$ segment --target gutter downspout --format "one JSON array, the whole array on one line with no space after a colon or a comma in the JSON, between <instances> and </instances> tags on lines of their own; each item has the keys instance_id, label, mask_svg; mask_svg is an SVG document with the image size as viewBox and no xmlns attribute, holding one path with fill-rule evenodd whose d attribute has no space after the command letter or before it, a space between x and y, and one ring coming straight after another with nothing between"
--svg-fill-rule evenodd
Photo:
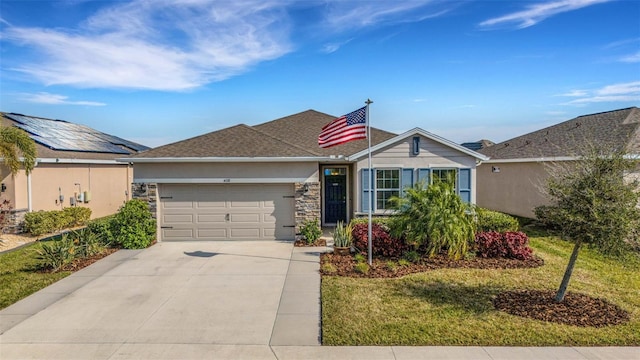
<instances>
[{"instance_id":1,"label":"gutter downspout","mask_svg":"<svg viewBox=\"0 0 640 360\"><path fill-rule=\"evenodd\" d=\"M31 174L33 170L27 174L27 189L28 205L27 212L32 212L32 185L32 179ZM38 164L37 160L34 165L34 169Z\"/></svg>"}]
</instances>

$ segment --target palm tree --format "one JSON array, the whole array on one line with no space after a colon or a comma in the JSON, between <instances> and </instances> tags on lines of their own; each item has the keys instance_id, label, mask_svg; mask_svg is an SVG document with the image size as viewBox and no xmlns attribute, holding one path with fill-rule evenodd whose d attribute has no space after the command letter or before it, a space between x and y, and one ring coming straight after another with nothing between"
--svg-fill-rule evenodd
<instances>
[{"instance_id":1,"label":"palm tree","mask_svg":"<svg viewBox=\"0 0 640 360\"><path fill-rule=\"evenodd\" d=\"M34 168L37 155L35 143L24 130L11 126L0 126L0 154L5 165L10 169L14 176L22 166L25 170L28 175Z\"/></svg>"}]
</instances>

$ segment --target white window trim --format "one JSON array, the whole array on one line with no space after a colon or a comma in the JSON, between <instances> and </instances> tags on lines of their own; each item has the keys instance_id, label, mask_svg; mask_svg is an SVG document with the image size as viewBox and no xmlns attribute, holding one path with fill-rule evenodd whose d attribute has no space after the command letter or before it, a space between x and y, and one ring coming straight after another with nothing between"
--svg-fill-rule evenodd
<instances>
[{"instance_id":1,"label":"white window trim","mask_svg":"<svg viewBox=\"0 0 640 360\"><path fill-rule=\"evenodd\" d=\"M398 191L399 196L401 192L402 174L402 168L398 167L375 167L374 170L373 185L372 190L374 194L373 204L374 208L374 213L379 214L387 214L391 212L395 212L395 209L378 209L378 191ZM379 190L377 184L377 170L394 170L398 172L398 189L389 189Z\"/></svg>"}]
</instances>

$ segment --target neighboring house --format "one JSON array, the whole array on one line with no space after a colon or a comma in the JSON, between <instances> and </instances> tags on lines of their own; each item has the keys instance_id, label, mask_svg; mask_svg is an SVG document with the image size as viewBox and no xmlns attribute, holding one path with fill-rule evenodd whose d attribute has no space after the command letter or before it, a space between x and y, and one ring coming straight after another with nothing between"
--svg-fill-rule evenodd
<instances>
[{"instance_id":1,"label":"neighboring house","mask_svg":"<svg viewBox=\"0 0 640 360\"><path fill-rule=\"evenodd\" d=\"M636 157L640 156L640 109L633 107L624 109L582 116L481 149L479 152L491 158L477 168L478 202L479 206L507 213L530 218L535 217L533 211L536 206L550 204L545 192L546 182L548 178L549 165L559 162L576 161L588 145L595 145L607 149L626 149L629 156ZM640 177L640 167L638 172L629 175Z\"/></svg>"},{"instance_id":2,"label":"neighboring house","mask_svg":"<svg viewBox=\"0 0 640 360\"><path fill-rule=\"evenodd\" d=\"M428 181L432 178L454 175L458 192L465 201L476 202L475 169L478 162L487 158L482 155L419 128L398 135L372 127L373 185L371 196L367 196L369 187L367 140L358 140L326 149L318 147L317 139L322 127L336 117L311 110L254 126L238 125L150 150L120 160L134 163L134 196L148 198L158 219L159 240L293 239L305 220L317 219L325 226L367 214L370 205L375 214L389 213L388 199L420 180Z\"/></svg>"},{"instance_id":3,"label":"neighboring house","mask_svg":"<svg viewBox=\"0 0 640 360\"><path fill-rule=\"evenodd\" d=\"M60 120L55 120L12 113L0 113L0 117L3 126L14 126L25 130L36 143L37 155L36 166L28 177L22 169L14 177L5 165L0 170L2 175L1 200L9 200L13 208L14 222L19 224L27 211L50 210L59 210L72 205L91 208L93 218L113 214L130 196L130 187L133 177L133 170L131 164L116 162L116 158L136 153L150 148L93 129L85 126Z\"/></svg>"},{"instance_id":4,"label":"neighboring house","mask_svg":"<svg viewBox=\"0 0 640 360\"><path fill-rule=\"evenodd\" d=\"M462 146L474 151L478 151L482 149L486 148L495 144L495 143L489 140L484 139L473 142L466 142L461 144Z\"/></svg>"}]
</instances>

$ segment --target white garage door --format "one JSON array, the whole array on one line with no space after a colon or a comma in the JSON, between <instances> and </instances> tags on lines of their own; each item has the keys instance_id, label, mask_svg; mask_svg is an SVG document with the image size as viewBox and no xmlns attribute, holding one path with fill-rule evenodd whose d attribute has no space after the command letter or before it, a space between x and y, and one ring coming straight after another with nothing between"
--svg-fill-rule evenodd
<instances>
[{"instance_id":1,"label":"white garage door","mask_svg":"<svg viewBox=\"0 0 640 360\"><path fill-rule=\"evenodd\" d=\"M165 241L176 240L294 240L294 192L292 184L232 184L219 185L203 184L161 184L159 188L161 239Z\"/></svg>"}]
</instances>

